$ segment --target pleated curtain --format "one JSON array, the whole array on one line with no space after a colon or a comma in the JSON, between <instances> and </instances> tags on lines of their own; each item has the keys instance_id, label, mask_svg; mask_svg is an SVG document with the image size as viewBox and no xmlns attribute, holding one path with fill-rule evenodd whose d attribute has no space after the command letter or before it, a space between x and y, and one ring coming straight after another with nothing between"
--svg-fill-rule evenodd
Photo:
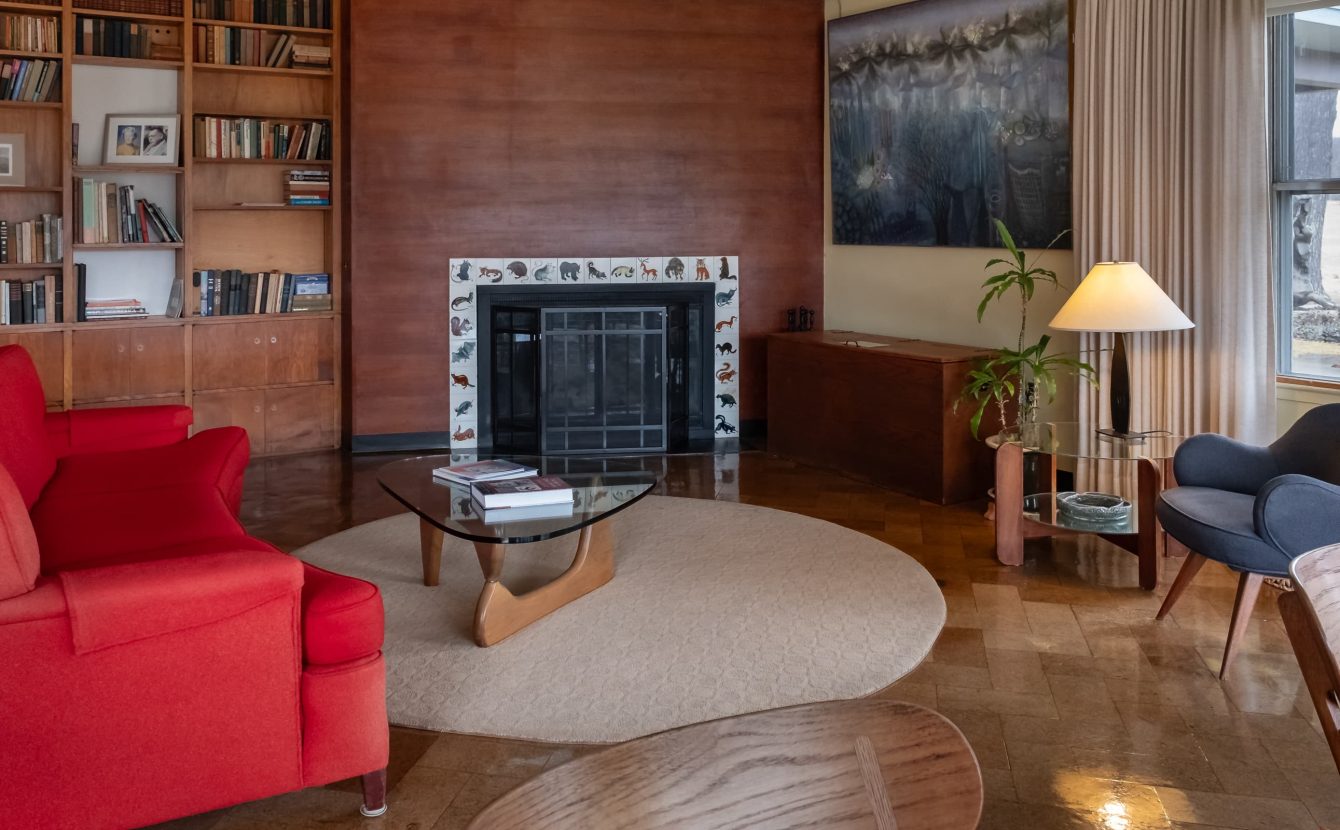
<instances>
[{"instance_id":1,"label":"pleated curtain","mask_svg":"<svg viewBox=\"0 0 1340 830\"><path fill-rule=\"evenodd\" d=\"M1266 28L1264 0L1076 0L1074 58L1074 221L1076 274L1082 276L1098 261L1139 261L1197 326L1186 332L1130 335L1133 430L1165 429L1183 435L1214 431L1257 443L1274 438L1274 345L1272 312L1270 190L1267 153ZM1084 357L1100 368L1101 388L1081 387L1078 417L1091 428L1110 426L1106 394L1112 336L1083 335Z\"/></svg>"}]
</instances>

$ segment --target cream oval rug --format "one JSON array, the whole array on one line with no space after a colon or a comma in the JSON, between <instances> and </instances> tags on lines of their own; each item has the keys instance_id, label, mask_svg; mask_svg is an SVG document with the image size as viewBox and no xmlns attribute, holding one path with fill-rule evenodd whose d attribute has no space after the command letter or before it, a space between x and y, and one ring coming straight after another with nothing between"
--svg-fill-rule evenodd
<instances>
[{"instance_id":1,"label":"cream oval rug","mask_svg":"<svg viewBox=\"0 0 1340 830\"><path fill-rule=\"evenodd\" d=\"M838 525L791 513L735 503L651 496L613 517L616 571L613 581L491 648L478 648L469 634L483 578L472 545L447 536L440 587L423 586L417 518L407 513L356 527L304 547L295 555L319 566L379 584L385 603L389 716L397 726L576 744L618 742L692 723L783 706L868 695L897 681L924 660L944 623L947 608L931 575L909 556L875 539ZM578 539L575 533L552 541L509 549L502 582L517 593L552 579L569 565Z\"/></svg>"}]
</instances>

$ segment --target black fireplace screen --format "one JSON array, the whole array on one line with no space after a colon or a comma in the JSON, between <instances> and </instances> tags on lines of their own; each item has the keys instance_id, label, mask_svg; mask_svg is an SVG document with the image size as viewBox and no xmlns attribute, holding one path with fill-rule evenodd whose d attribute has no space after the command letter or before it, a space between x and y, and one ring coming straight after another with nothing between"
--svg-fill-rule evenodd
<instances>
[{"instance_id":1,"label":"black fireplace screen","mask_svg":"<svg viewBox=\"0 0 1340 830\"><path fill-rule=\"evenodd\" d=\"M619 450L663 450L667 448L666 353L666 309L645 307L609 309L569 308L542 311L540 424L542 451L548 454Z\"/></svg>"}]
</instances>

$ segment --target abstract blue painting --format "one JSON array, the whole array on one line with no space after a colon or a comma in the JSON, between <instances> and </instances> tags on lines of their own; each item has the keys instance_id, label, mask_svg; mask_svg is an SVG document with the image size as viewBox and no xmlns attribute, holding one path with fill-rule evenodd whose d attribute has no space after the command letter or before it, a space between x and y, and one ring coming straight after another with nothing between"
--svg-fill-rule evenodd
<instances>
[{"instance_id":1,"label":"abstract blue painting","mask_svg":"<svg viewBox=\"0 0 1340 830\"><path fill-rule=\"evenodd\" d=\"M906 4L834 20L829 25L830 126L833 235L834 244L983 247L999 245L992 219L1002 219L1020 245L1042 248L1070 226L1069 25L1066 0L917 0Z\"/></svg>"}]
</instances>

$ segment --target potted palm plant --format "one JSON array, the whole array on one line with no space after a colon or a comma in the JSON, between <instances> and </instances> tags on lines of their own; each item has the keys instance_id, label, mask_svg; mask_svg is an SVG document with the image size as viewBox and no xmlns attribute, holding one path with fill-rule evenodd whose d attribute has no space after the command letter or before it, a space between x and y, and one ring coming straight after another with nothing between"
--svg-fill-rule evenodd
<instances>
[{"instance_id":1,"label":"potted palm plant","mask_svg":"<svg viewBox=\"0 0 1340 830\"><path fill-rule=\"evenodd\" d=\"M1050 353L1052 336L1044 334L1034 343L1026 343L1029 305L1039 287L1048 286L1055 290L1064 289L1054 272L1028 260L1026 253L1018 247L1004 223L997 219L994 224L1008 256L991 259L984 268L998 270L982 284L986 291L976 310L979 324L992 302L1017 293L1020 312L1019 334L1014 348L1002 347L993 357L981 361L971 370L960 399L975 406L969 423L975 437L979 434L983 418L989 410L994 410L1000 429L1015 432L1026 440L1037 425L1039 393L1046 395L1049 403L1055 399L1058 374L1068 372L1096 384L1095 370L1091 365L1068 355ZM1011 403L1015 404L1017 420L1013 427L1007 422ZM1069 231L1064 231L1047 245L1048 250Z\"/></svg>"}]
</instances>

